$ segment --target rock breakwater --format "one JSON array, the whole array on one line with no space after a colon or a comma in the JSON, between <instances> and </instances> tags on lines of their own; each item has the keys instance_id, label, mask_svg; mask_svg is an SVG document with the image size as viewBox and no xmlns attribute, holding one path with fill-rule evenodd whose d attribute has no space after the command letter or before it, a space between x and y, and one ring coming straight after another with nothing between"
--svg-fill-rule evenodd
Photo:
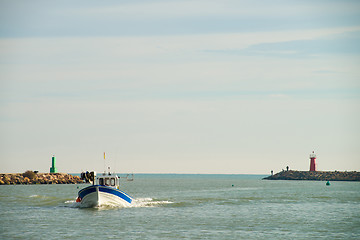
<instances>
[{"instance_id":1,"label":"rock breakwater","mask_svg":"<svg viewBox=\"0 0 360 240\"><path fill-rule=\"evenodd\" d=\"M76 184L83 183L83 180L80 179L80 177L64 173L36 173L28 171L24 173L2 174L0 174L0 185L5 185L28 184Z\"/></svg>"},{"instance_id":2,"label":"rock breakwater","mask_svg":"<svg viewBox=\"0 0 360 240\"><path fill-rule=\"evenodd\" d=\"M287 171L283 171L267 177L266 177L262 179L269 180L308 180L329 181L360 181L360 172L352 171L347 172L335 171L298 171L291 170Z\"/></svg>"}]
</instances>

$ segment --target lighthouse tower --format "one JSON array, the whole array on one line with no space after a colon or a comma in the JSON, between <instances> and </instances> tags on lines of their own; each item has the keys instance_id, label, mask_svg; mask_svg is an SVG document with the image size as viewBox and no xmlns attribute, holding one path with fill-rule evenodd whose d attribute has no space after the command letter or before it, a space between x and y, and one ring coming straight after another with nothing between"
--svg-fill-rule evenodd
<instances>
[{"instance_id":1,"label":"lighthouse tower","mask_svg":"<svg viewBox=\"0 0 360 240\"><path fill-rule=\"evenodd\" d=\"M315 155L314 150L311 155L310 153L310 171L316 171L316 160L315 162L316 158L316 153Z\"/></svg>"},{"instance_id":2,"label":"lighthouse tower","mask_svg":"<svg viewBox=\"0 0 360 240\"><path fill-rule=\"evenodd\" d=\"M56 158L53 154L52 159L52 167L50 169L50 173L57 173L57 168L55 167L56 159Z\"/></svg>"}]
</instances>

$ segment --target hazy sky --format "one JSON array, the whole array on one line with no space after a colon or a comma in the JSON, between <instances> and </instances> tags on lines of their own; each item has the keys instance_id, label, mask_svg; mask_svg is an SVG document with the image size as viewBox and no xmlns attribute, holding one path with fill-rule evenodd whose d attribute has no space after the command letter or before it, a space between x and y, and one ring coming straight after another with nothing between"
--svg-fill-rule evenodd
<instances>
[{"instance_id":1,"label":"hazy sky","mask_svg":"<svg viewBox=\"0 0 360 240\"><path fill-rule=\"evenodd\" d=\"M314 149L318 155L318 170L360 170L360 1L253 1L226 0L158 1L4 1L0 1L0 172L23 172L28 169L49 172L52 154L56 154L58 171L63 172L79 172L83 170L104 171L103 151L107 153L108 162L117 172L152 173L253 173L268 174L270 170L279 171L287 166L299 170L309 170L309 155Z\"/></svg>"}]
</instances>

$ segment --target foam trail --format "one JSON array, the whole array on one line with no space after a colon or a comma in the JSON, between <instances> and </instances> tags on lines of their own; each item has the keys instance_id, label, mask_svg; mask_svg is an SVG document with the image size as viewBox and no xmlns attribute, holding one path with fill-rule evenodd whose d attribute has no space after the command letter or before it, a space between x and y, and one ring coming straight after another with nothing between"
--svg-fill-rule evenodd
<instances>
[{"instance_id":1,"label":"foam trail","mask_svg":"<svg viewBox=\"0 0 360 240\"><path fill-rule=\"evenodd\" d=\"M138 199L134 199L130 207L154 207L169 204L174 203L166 200L162 201L156 201L151 198L140 198Z\"/></svg>"},{"instance_id":2,"label":"foam trail","mask_svg":"<svg viewBox=\"0 0 360 240\"><path fill-rule=\"evenodd\" d=\"M29 198L42 199L49 199L53 197L51 197L42 195L38 195L36 194L34 195L30 195Z\"/></svg>"},{"instance_id":3,"label":"foam trail","mask_svg":"<svg viewBox=\"0 0 360 240\"><path fill-rule=\"evenodd\" d=\"M165 201L155 200L151 199L153 198L140 198L136 199L133 199L132 203L130 205L116 204L106 204L102 205L96 208L100 209L119 208L128 208L147 207L153 207L162 206L167 204L171 204L174 202L163 200ZM67 207L74 208L81 208L81 204L80 203L75 201L76 200L69 200L64 202L64 203Z\"/></svg>"}]
</instances>

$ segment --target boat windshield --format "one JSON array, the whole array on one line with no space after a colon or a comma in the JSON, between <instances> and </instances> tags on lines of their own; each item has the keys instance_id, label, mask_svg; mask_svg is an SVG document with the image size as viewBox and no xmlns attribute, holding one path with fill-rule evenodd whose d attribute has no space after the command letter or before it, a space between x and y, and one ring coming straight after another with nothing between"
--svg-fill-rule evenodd
<instances>
[{"instance_id":1,"label":"boat windshield","mask_svg":"<svg viewBox=\"0 0 360 240\"><path fill-rule=\"evenodd\" d=\"M116 186L116 179L113 177L109 178L108 177L104 178L99 178L99 185L112 186Z\"/></svg>"}]
</instances>

